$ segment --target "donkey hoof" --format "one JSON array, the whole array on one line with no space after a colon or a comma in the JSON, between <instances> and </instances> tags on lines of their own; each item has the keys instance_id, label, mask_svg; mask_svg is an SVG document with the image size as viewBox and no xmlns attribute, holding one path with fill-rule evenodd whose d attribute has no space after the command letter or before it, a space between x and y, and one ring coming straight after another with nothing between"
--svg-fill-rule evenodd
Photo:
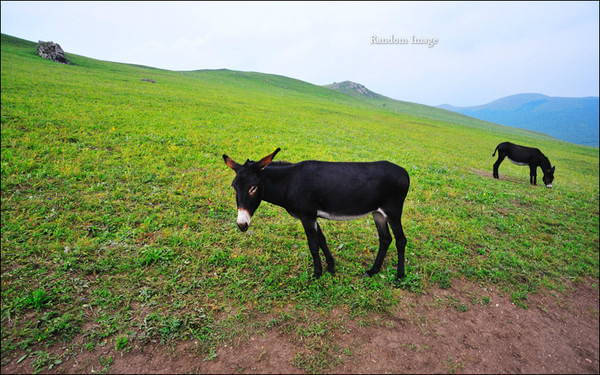
<instances>
[{"instance_id":1,"label":"donkey hoof","mask_svg":"<svg viewBox=\"0 0 600 375\"><path fill-rule=\"evenodd\" d=\"M405 274L401 274L403 275L399 275L395 278L394 282L397 284L400 284L404 279L405 278Z\"/></svg>"},{"instance_id":2,"label":"donkey hoof","mask_svg":"<svg viewBox=\"0 0 600 375\"><path fill-rule=\"evenodd\" d=\"M380 271L372 268L368 270L366 270L364 276L367 277L371 277L379 272Z\"/></svg>"}]
</instances>

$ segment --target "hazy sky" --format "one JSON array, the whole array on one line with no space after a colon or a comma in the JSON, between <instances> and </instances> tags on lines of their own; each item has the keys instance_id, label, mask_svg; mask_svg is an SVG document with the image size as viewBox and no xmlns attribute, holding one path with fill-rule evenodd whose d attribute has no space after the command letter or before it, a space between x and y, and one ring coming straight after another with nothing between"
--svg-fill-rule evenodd
<instances>
[{"instance_id":1,"label":"hazy sky","mask_svg":"<svg viewBox=\"0 0 600 375\"><path fill-rule=\"evenodd\" d=\"M599 96L599 2L430 2L420 3L370 2L30 2L1 1L1 33L37 42L41 40L58 42L66 52L103 60L138 64L172 70L187 70L223 68L279 74L320 85L349 80L363 84L373 91L396 99L426 104L478 105L516 93L540 93L552 96ZM432 42L432 46L413 43L413 37Z\"/></svg>"}]
</instances>

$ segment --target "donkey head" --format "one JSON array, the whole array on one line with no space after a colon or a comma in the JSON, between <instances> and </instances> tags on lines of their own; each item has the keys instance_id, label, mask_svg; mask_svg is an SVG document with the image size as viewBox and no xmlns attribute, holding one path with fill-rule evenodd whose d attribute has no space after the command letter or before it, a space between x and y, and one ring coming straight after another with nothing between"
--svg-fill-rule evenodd
<instances>
[{"instance_id":1,"label":"donkey head","mask_svg":"<svg viewBox=\"0 0 600 375\"><path fill-rule=\"evenodd\" d=\"M552 188L552 183L554 179L554 175L555 167L551 167L551 168L547 170L543 168L542 167L543 175L543 181L546 187L548 188Z\"/></svg>"},{"instance_id":2,"label":"donkey head","mask_svg":"<svg viewBox=\"0 0 600 375\"><path fill-rule=\"evenodd\" d=\"M241 231L246 231L250 224L252 215L260 204L264 193L264 182L262 178L262 171L266 166L270 164L274 157L280 150L278 147L274 152L266 156L257 162L248 160L242 165L237 163L226 155L222 155L227 166L228 166L236 172L236 176L232 182L232 186L235 191L238 211L237 224Z\"/></svg>"}]
</instances>

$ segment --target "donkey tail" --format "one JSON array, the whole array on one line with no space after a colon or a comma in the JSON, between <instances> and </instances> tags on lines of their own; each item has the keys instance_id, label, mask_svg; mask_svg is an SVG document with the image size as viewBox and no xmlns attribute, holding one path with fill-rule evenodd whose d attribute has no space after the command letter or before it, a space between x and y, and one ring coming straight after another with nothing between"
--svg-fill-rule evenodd
<instances>
[{"instance_id":1,"label":"donkey tail","mask_svg":"<svg viewBox=\"0 0 600 375\"><path fill-rule=\"evenodd\" d=\"M496 156L495 155L498 149L498 145L495 149L493 154L492 155L492 156Z\"/></svg>"}]
</instances>

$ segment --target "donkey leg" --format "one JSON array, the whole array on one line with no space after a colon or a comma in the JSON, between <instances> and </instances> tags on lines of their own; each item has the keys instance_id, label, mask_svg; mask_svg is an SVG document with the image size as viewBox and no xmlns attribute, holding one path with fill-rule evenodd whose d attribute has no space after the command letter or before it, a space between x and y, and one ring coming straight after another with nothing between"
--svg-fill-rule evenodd
<instances>
[{"instance_id":1,"label":"donkey leg","mask_svg":"<svg viewBox=\"0 0 600 375\"><path fill-rule=\"evenodd\" d=\"M379 239L379 249L375 260L373 265L370 269L366 271L365 276L372 276L380 271L382 265L388 249L392 239L391 235L389 231L387 220L385 216L378 211L373 212L373 217L377 228Z\"/></svg>"},{"instance_id":2,"label":"donkey leg","mask_svg":"<svg viewBox=\"0 0 600 375\"><path fill-rule=\"evenodd\" d=\"M498 158L498 160L494 163L493 168L493 177L497 179L499 178L498 169L501 163L504 159L505 155L504 155L501 153L499 153Z\"/></svg>"},{"instance_id":3,"label":"donkey leg","mask_svg":"<svg viewBox=\"0 0 600 375\"><path fill-rule=\"evenodd\" d=\"M314 270L313 277L318 278L322 275L322 268L321 259L319 253L319 243L318 228L318 224L315 217L315 219L305 219L301 220L306 234L309 248L311 254L313 259L313 266Z\"/></svg>"},{"instance_id":4,"label":"donkey leg","mask_svg":"<svg viewBox=\"0 0 600 375\"><path fill-rule=\"evenodd\" d=\"M396 244L398 255L397 275L396 280L402 279L405 275L405 249L407 242L407 240L404 233L400 215L397 217L388 217L388 219L396 240Z\"/></svg>"},{"instance_id":5,"label":"donkey leg","mask_svg":"<svg viewBox=\"0 0 600 375\"><path fill-rule=\"evenodd\" d=\"M536 185L537 183L537 166L531 166L530 164L530 184L532 185Z\"/></svg>"},{"instance_id":6,"label":"donkey leg","mask_svg":"<svg viewBox=\"0 0 600 375\"><path fill-rule=\"evenodd\" d=\"M332 274L334 274L335 270L335 263L333 258L328 248L325 237L317 221L317 236L318 234L319 245L323 252L325 256L327 264L327 271Z\"/></svg>"}]
</instances>

